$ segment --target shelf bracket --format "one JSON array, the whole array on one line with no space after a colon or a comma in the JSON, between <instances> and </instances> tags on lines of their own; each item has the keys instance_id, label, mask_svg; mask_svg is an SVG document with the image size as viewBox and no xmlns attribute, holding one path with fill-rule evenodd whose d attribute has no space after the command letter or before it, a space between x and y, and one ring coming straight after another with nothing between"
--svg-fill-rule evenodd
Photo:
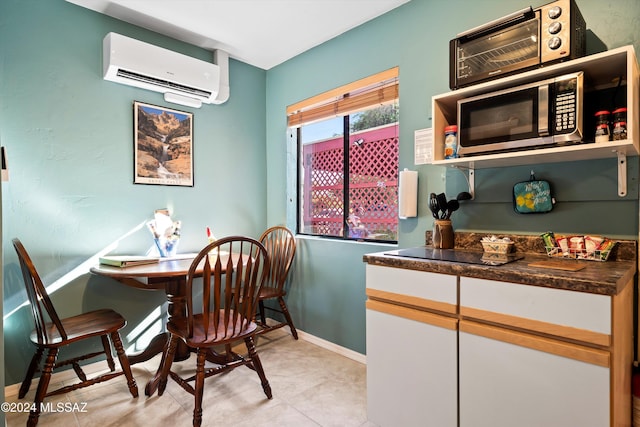
<instances>
[{"instance_id":1,"label":"shelf bracket","mask_svg":"<svg viewBox=\"0 0 640 427\"><path fill-rule=\"evenodd\" d=\"M627 167L626 154L620 151L617 152L618 170L618 193L619 197L623 197L627 195Z\"/></svg>"},{"instance_id":2,"label":"shelf bracket","mask_svg":"<svg viewBox=\"0 0 640 427\"><path fill-rule=\"evenodd\" d=\"M463 175L468 185L468 191L471 196L470 200L474 200L475 196L475 170L472 162L469 166L470 167L451 166L455 169L459 170ZM464 171L464 170L468 170L468 178Z\"/></svg>"}]
</instances>

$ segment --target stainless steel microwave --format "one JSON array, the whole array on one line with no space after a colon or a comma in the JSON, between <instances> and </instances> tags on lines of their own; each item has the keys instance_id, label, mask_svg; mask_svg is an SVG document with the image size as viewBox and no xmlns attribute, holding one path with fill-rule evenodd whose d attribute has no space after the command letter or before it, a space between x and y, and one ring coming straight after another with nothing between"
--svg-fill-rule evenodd
<instances>
[{"instance_id":1,"label":"stainless steel microwave","mask_svg":"<svg viewBox=\"0 0 640 427\"><path fill-rule=\"evenodd\" d=\"M493 152L514 151L543 146L581 142L584 136L583 123L584 72L577 72L524 85L459 100L457 104L458 139L458 155L463 156L484 154Z\"/></svg>"},{"instance_id":2,"label":"stainless steel microwave","mask_svg":"<svg viewBox=\"0 0 640 427\"><path fill-rule=\"evenodd\" d=\"M450 89L456 89L480 82L505 76L551 63L585 56L586 44L586 24L574 0L557 0L536 9L530 7L459 34L450 43Z\"/></svg>"}]
</instances>

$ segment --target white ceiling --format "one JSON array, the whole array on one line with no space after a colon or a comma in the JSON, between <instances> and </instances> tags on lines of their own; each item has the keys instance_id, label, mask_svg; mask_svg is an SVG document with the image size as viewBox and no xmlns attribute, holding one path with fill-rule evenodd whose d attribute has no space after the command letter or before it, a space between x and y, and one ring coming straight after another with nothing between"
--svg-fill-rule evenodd
<instances>
[{"instance_id":1,"label":"white ceiling","mask_svg":"<svg viewBox=\"0 0 640 427\"><path fill-rule=\"evenodd\" d=\"M105 14L124 21L209 50L220 49L227 51L231 57L263 69L269 69L305 51L389 11L410 0L153 0L66 0L71 3Z\"/></svg>"}]
</instances>

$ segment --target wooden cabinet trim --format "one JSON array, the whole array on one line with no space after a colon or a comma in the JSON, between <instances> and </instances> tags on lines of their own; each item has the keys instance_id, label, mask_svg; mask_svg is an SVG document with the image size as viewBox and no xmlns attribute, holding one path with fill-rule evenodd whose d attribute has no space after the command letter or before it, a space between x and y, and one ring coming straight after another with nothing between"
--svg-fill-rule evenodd
<instances>
[{"instance_id":1,"label":"wooden cabinet trim","mask_svg":"<svg viewBox=\"0 0 640 427\"><path fill-rule=\"evenodd\" d=\"M632 383L631 368L633 364L633 297L634 283L631 279L619 294L613 298L613 340L611 353L612 357L611 388L611 426L629 425L629 415L632 411Z\"/></svg>"},{"instance_id":2,"label":"wooden cabinet trim","mask_svg":"<svg viewBox=\"0 0 640 427\"><path fill-rule=\"evenodd\" d=\"M460 307L460 314L462 319L471 319L480 320L497 324L504 325L509 328L514 328L521 329L587 343L609 348L611 345L611 337L610 335L578 328L566 326L499 313L467 307Z\"/></svg>"},{"instance_id":3,"label":"wooden cabinet trim","mask_svg":"<svg viewBox=\"0 0 640 427\"><path fill-rule=\"evenodd\" d=\"M498 327L487 325L465 320L459 321L459 331L520 346L584 362L608 368L610 367L610 354L606 351L580 346L551 339L505 329Z\"/></svg>"},{"instance_id":4,"label":"wooden cabinet trim","mask_svg":"<svg viewBox=\"0 0 640 427\"><path fill-rule=\"evenodd\" d=\"M366 300L366 307L367 309L405 318L440 327L452 330L457 330L458 320L454 317L449 317L407 307L374 300Z\"/></svg>"},{"instance_id":5,"label":"wooden cabinet trim","mask_svg":"<svg viewBox=\"0 0 640 427\"><path fill-rule=\"evenodd\" d=\"M413 296L394 293L375 289L367 288L366 293L370 300L376 300L381 301L419 308L453 314L457 314L457 305Z\"/></svg>"}]
</instances>

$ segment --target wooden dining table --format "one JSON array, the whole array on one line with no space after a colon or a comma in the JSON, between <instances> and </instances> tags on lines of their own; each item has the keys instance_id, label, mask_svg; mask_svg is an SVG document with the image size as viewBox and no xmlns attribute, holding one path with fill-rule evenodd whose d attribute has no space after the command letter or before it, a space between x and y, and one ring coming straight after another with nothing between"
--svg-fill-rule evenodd
<instances>
[{"instance_id":1,"label":"wooden dining table","mask_svg":"<svg viewBox=\"0 0 640 427\"><path fill-rule=\"evenodd\" d=\"M148 290L164 290L168 300L168 320L172 317L177 316L184 317L186 313L186 294L185 294L187 275L190 267L196 254L165 258L161 258L159 262L125 267L117 267L100 264L89 269L93 274L110 278L131 287ZM169 332L162 332L152 339L146 349L136 355L128 355L130 365L146 361L163 352L169 340ZM145 395L150 396L157 390L164 358L164 354L156 373L145 387ZM187 360L194 350L189 347L181 340L176 351L175 361ZM207 357L210 362L221 364L236 356L209 351ZM234 253L232 254L234 265L241 255ZM197 269L196 274L201 273L202 269ZM222 266L227 264L222 258ZM221 258L226 255L222 253Z\"/></svg>"}]
</instances>

